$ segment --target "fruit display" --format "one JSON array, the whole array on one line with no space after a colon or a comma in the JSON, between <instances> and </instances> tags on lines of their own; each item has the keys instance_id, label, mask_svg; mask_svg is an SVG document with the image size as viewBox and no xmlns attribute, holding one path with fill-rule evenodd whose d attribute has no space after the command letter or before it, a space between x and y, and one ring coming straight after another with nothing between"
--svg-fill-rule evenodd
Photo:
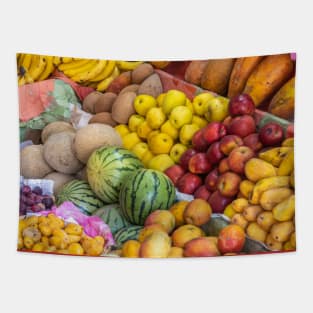
<instances>
[{"instance_id":1,"label":"fruit display","mask_svg":"<svg viewBox=\"0 0 313 313\"><path fill-rule=\"evenodd\" d=\"M22 179L49 183L52 192L47 194L38 188L21 185L20 198L20 224L18 249L24 251L38 251L64 254L148 258L168 258L226 256L296 250L295 208L294 134L293 127L294 105L295 61L288 54L207 60L179 61L128 61L89 59L70 57L49 57L49 69L47 57L21 53L17 55L19 91L25 93L28 86L38 86L34 99L51 99L41 93L41 83L64 82L77 98L77 103L73 103L73 98L62 91L57 104L53 103L53 110L48 106L39 112L41 124L36 116L26 124L28 128L21 144L20 161L20 174ZM67 224L81 226L80 235L67 232ZM99 234L102 227L109 231L110 240ZM60 111L58 118L50 118L54 113ZM62 209L64 216L55 215ZM68 112L61 107L66 103Z\"/></svg>"}]
</instances>

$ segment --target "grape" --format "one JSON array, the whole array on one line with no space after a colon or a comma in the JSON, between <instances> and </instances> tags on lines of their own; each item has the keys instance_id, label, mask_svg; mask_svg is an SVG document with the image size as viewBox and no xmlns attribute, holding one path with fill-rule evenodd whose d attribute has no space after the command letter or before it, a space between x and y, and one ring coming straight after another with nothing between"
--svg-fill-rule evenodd
<instances>
[{"instance_id":1,"label":"grape","mask_svg":"<svg viewBox=\"0 0 313 313\"><path fill-rule=\"evenodd\" d=\"M43 198L42 202L48 210L49 209L53 206L53 203L54 205L52 198L50 197L47 197Z\"/></svg>"},{"instance_id":2,"label":"grape","mask_svg":"<svg viewBox=\"0 0 313 313\"><path fill-rule=\"evenodd\" d=\"M31 210L34 212L39 212L45 209L44 205L41 203L37 204L36 204L31 207Z\"/></svg>"},{"instance_id":3,"label":"grape","mask_svg":"<svg viewBox=\"0 0 313 313\"><path fill-rule=\"evenodd\" d=\"M37 204L42 202L43 198L42 196L36 195L34 198L34 203Z\"/></svg>"},{"instance_id":4,"label":"grape","mask_svg":"<svg viewBox=\"0 0 313 313\"><path fill-rule=\"evenodd\" d=\"M29 198L27 198L25 202L27 205L32 206L34 204L34 200L33 200Z\"/></svg>"},{"instance_id":5,"label":"grape","mask_svg":"<svg viewBox=\"0 0 313 313\"><path fill-rule=\"evenodd\" d=\"M31 188L29 186L25 185L22 187L22 193L26 195L30 193L31 193Z\"/></svg>"},{"instance_id":6,"label":"grape","mask_svg":"<svg viewBox=\"0 0 313 313\"><path fill-rule=\"evenodd\" d=\"M33 193L37 195L42 195L42 188L41 188L38 186L37 186L33 188Z\"/></svg>"}]
</instances>

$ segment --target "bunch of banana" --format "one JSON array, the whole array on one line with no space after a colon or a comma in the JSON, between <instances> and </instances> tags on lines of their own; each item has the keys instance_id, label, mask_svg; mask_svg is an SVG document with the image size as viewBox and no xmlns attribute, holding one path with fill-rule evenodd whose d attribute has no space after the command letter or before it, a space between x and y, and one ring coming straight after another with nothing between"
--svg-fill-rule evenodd
<instances>
[{"instance_id":1,"label":"bunch of banana","mask_svg":"<svg viewBox=\"0 0 313 313\"><path fill-rule=\"evenodd\" d=\"M52 73L57 65L60 61L60 58L51 56L38 55L30 54L24 54L20 53L22 54L17 54L17 62L18 82L19 86L29 83L32 83L37 81L41 81L47 79Z\"/></svg>"},{"instance_id":2,"label":"bunch of banana","mask_svg":"<svg viewBox=\"0 0 313 313\"><path fill-rule=\"evenodd\" d=\"M225 208L224 214L230 218L232 223L242 227L250 238L263 242L269 249L277 251L286 250L296 250L295 224L294 163L294 142L293 138L288 138L282 143L281 147L272 148L264 152L258 153L258 162L250 160L246 164L245 173L247 179L243 180L240 185L240 197L235 200ZM251 162L259 165L259 168L251 166Z\"/></svg>"}]
</instances>

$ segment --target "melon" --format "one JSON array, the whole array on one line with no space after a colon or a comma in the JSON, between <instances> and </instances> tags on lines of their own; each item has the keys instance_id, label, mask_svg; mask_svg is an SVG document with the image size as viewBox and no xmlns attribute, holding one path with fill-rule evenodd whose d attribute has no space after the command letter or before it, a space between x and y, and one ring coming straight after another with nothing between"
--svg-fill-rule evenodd
<instances>
[{"instance_id":1,"label":"melon","mask_svg":"<svg viewBox=\"0 0 313 313\"><path fill-rule=\"evenodd\" d=\"M143 225L148 215L156 210L168 210L176 200L176 193L174 185L170 179L163 173L155 170L147 169L139 169L129 176L127 180L122 185L119 196L119 201L122 213L128 222L135 225Z\"/></svg>"},{"instance_id":2,"label":"melon","mask_svg":"<svg viewBox=\"0 0 313 313\"><path fill-rule=\"evenodd\" d=\"M93 152L87 163L87 179L92 189L99 198L107 204L117 203L122 183L128 179L128 176L138 169L143 167L143 165L139 159L135 154L123 148L117 147L101 147Z\"/></svg>"}]
</instances>

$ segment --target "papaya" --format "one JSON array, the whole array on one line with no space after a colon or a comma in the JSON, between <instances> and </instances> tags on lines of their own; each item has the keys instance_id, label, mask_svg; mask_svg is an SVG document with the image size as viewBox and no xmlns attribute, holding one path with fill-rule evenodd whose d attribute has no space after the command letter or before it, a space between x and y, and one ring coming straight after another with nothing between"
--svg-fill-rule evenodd
<instances>
[{"instance_id":1,"label":"papaya","mask_svg":"<svg viewBox=\"0 0 313 313\"><path fill-rule=\"evenodd\" d=\"M258 106L270 98L274 94L293 76L294 70L294 64L291 59L289 54L280 54L274 55L266 56L253 71L249 77L242 93L246 93L250 95L254 101L255 105Z\"/></svg>"},{"instance_id":2,"label":"papaya","mask_svg":"<svg viewBox=\"0 0 313 313\"><path fill-rule=\"evenodd\" d=\"M256 67L262 60L265 56L255 56L251 57L242 57L237 59L234 64L230 77L228 89L228 97L230 98L240 94L243 90L245 87L247 81L252 72Z\"/></svg>"},{"instance_id":3,"label":"papaya","mask_svg":"<svg viewBox=\"0 0 313 313\"><path fill-rule=\"evenodd\" d=\"M295 91L295 77L293 77L284 84L273 97L269 105L268 111L272 114L277 116L291 121L294 117L294 113Z\"/></svg>"},{"instance_id":4,"label":"papaya","mask_svg":"<svg viewBox=\"0 0 313 313\"><path fill-rule=\"evenodd\" d=\"M201 81L201 78L208 63L208 60L192 60L186 69L185 74L185 79L186 81L196 85L200 85Z\"/></svg>"},{"instance_id":5,"label":"papaya","mask_svg":"<svg viewBox=\"0 0 313 313\"><path fill-rule=\"evenodd\" d=\"M208 60L208 62L201 78L201 87L208 90L216 93L222 96L226 96L230 76L235 60L234 58L226 58L224 59L216 59Z\"/></svg>"}]
</instances>

